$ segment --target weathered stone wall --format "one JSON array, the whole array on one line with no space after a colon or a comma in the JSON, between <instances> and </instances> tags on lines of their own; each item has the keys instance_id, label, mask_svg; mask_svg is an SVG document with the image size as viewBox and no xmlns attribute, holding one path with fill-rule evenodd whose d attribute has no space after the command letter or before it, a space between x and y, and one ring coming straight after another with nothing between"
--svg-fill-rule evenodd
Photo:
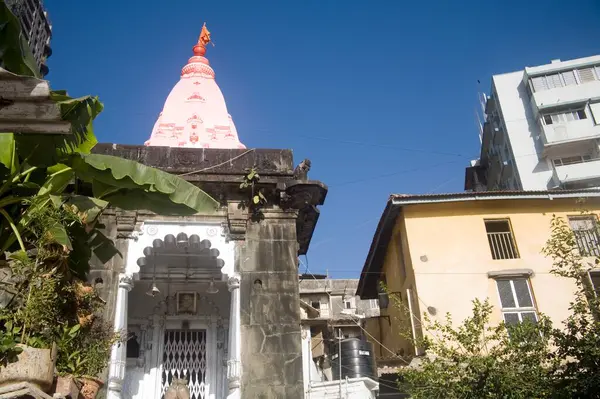
<instances>
[{"instance_id":1,"label":"weathered stone wall","mask_svg":"<svg viewBox=\"0 0 600 399\"><path fill-rule=\"evenodd\" d=\"M270 212L262 223L248 223L245 243L240 243L238 255L238 264L241 277L241 287L242 394L242 398L276 398L299 399L304 398L299 303L297 259L298 243L296 237L296 219L295 212L281 212L280 218L273 218Z\"/></svg>"}]
</instances>

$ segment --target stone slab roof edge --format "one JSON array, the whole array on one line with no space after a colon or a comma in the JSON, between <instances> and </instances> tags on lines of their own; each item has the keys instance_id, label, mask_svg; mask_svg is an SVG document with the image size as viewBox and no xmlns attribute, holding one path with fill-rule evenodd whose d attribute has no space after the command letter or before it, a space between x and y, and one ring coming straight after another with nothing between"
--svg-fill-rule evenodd
<instances>
[{"instance_id":1,"label":"stone slab roof edge","mask_svg":"<svg viewBox=\"0 0 600 399\"><path fill-rule=\"evenodd\" d=\"M575 189L569 190L513 191L508 190L504 191L467 192L432 194L392 194L389 198L377 227L364 265L361 274L356 294L363 299L377 299L377 286L378 276L381 271L383 260L395 221L401 210L402 206L418 204L473 201L496 200L508 200L523 199L527 200L544 199L550 200L562 198L600 198L600 189Z\"/></svg>"}]
</instances>

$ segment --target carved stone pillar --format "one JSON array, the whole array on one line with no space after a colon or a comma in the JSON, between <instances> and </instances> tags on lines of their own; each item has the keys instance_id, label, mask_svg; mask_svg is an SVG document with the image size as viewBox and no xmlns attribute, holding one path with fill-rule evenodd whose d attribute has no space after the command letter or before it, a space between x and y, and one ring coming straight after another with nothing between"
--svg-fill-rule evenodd
<instances>
[{"instance_id":1,"label":"carved stone pillar","mask_svg":"<svg viewBox=\"0 0 600 399\"><path fill-rule=\"evenodd\" d=\"M231 293L231 300L229 324L229 336L228 353L229 357L227 363L227 376L229 392L227 399L240 399L241 375L241 344L240 311L240 277L237 273L228 278L228 288Z\"/></svg>"},{"instance_id":2,"label":"carved stone pillar","mask_svg":"<svg viewBox=\"0 0 600 399\"><path fill-rule=\"evenodd\" d=\"M147 328L148 328L147 324L142 324L140 327L139 348L139 352L138 356L137 365L139 367L145 368L146 364L146 346Z\"/></svg>"},{"instance_id":3,"label":"carved stone pillar","mask_svg":"<svg viewBox=\"0 0 600 399\"><path fill-rule=\"evenodd\" d=\"M108 388L107 399L120 399L125 375L126 359L126 341L114 344L112 348L109 369ZM114 332L122 332L127 326L128 295L133 287L133 282L132 277L126 274L120 274L119 279L115 311Z\"/></svg>"}]
</instances>

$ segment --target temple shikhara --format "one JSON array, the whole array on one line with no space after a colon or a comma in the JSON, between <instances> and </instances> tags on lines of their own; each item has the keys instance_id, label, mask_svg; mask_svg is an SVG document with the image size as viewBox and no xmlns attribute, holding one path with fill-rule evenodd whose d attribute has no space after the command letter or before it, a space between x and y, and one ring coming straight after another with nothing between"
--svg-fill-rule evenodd
<instances>
[{"instance_id":1,"label":"temple shikhara","mask_svg":"<svg viewBox=\"0 0 600 399\"><path fill-rule=\"evenodd\" d=\"M99 260L91 266L90 279L99 285L117 331L127 331L127 341L113 346L107 380L107 398L173 399L177 390L189 390L192 399L253 398L303 398L307 382L302 354L307 337L301 328L298 280L298 256L307 252L327 191L323 183L307 178L310 161L294 162L291 150L246 148L241 142L206 54L211 35L205 25L191 56L182 70L180 79L170 93L145 145L98 144L93 151L134 160L181 176L200 187L220 203L216 211L185 216L158 215L151 212L113 209L103 214L106 235L115 242L121 253L106 264ZM250 191L240 186L249 169L255 169L261 176ZM259 208L250 206L253 190L260 190L264 199Z\"/></svg>"},{"instance_id":2,"label":"temple shikhara","mask_svg":"<svg viewBox=\"0 0 600 399\"><path fill-rule=\"evenodd\" d=\"M176 84L165 101L165 105L154 126L151 137L145 144L151 146L189 147L198 148L235 148L244 149L245 147L240 141L233 121L227 109L224 97L215 80L215 73L206 57L206 47L210 42L210 33L204 24L197 44L193 48L193 55L182 69L180 81Z\"/></svg>"}]
</instances>

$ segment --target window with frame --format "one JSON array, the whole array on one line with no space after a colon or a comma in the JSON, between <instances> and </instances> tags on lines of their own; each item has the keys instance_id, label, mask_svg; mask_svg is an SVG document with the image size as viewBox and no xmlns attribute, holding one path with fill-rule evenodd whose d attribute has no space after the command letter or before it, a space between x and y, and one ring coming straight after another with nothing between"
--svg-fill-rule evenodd
<instances>
[{"instance_id":1,"label":"window with frame","mask_svg":"<svg viewBox=\"0 0 600 399\"><path fill-rule=\"evenodd\" d=\"M587 162L592 160L592 156L588 154L589 155L580 155L568 157L559 158L551 160L553 161L554 166L563 166L575 164L580 163Z\"/></svg>"},{"instance_id":2,"label":"window with frame","mask_svg":"<svg viewBox=\"0 0 600 399\"><path fill-rule=\"evenodd\" d=\"M588 119L584 108L575 109L542 115L542 120L545 125L550 125L554 124L567 123L572 121L579 120Z\"/></svg>"},{"instance_id":3,"label":"window with frame","mask_svg":"<svg viewBox=\"0 0 600 399\"><path fill-rule=\"evenodd\" d=\"M534 323L538 321L537 311L535 307L532 292L528 278L522 277L516 277L518 278L502 279L496 280L499 294L503 318L506 325L513 325L528 320Z\"/></svg>"},{"instance_id":4,"label":"window with frame","mask_svg":"<svg viewBox=\"0 0 600 399\"><path fill-rule=\"evenodd\" d=\"M484 220L489 245L492 257L492 258L497 260L504 259L514 259L519 258L516 244L513 235L509 219L499 219L495 220Z\"/></svg>"},{"instance_id":5,"label":"window with frame","mask_svg":"<svg viewBox=\"0 0 600 399\"><path fill-rule=\"evenodd\" d=\"M355 299L356 298L348 298L344 300L344 305L345 309L354 309L355 307L355 303L354 305Z\"/></svg>"},{"instance_id":6,"label":"window with frame","mask_svg":"<svg viewBox=\"0 0 600 399\"><path fill-rule=\"evenodd\" d=\"M312 301L311 304L312 307L316 309L320 309L320 301Z\"/></svg>"},{"instance_id":7,"label":"window with frame","mask_svg":"<svg viewBox=\"0 0 600 399\"><path fill-rule=\"evenodd\" d=\"M597 218L594 216L579 216L575 217L569 217L569 224L574 234L579 251L582 256L600 256L600 235Z\"/></svg>"}]
</instances>

